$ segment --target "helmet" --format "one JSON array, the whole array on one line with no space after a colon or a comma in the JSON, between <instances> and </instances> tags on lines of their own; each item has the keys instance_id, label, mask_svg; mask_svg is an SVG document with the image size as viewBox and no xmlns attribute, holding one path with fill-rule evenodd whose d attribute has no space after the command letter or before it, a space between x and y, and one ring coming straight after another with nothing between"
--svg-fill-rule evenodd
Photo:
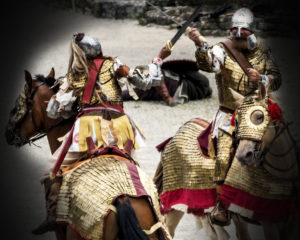
<instances>
[{"instance_id":1,"label":"helmet","mask_svg":"<svg viewBox=\"0 0 300 240\"><path fill-rule=\"evenodd\" d=\"M241 28L245 28L253 32L254 28L254 16L252 12L247 8L240 8L233 14L232 21L231 29L233 28L237 28L239 33Z\"/></svg>"},{"instance_id":2,"label":"helmet","mask_svg":"<svg viewBox=\"0 0 300 240\"><path fill-rule=\"evenodd\" d=\"M96 57L102 52L101 45L98 40L88 35L86 35L83 33L77 33L73 35L75 42L85 53L87 57L94 58Z\"/></svg>"}]
</instances>

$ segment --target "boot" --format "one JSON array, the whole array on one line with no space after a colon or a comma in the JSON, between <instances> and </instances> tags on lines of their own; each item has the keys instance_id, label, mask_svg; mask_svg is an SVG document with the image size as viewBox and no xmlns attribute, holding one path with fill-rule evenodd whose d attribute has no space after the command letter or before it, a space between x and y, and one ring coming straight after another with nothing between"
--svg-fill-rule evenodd
<instances>
[{"instance_id":1,"label":"boot","mask_svg":"<svg viewBox=\"0 0 300 240\"><path fill-rule=\"evenodd\" d=\"M56 177L53 181L52 179L51 181L49 177L44 180L45 194L45 195L47 214L46 220L42 222L39 226L32 231L32 234L39 235L43 234L49 231L54 231L57 225L56 220L56 213L57 201L60 188L62 181L62 177Z\"/></svg>"},{"instance_id":2,"label":"boot","mask_svg":"<svg viewBox=\"0 0 300 240\"><path fill-rule=\"evenodd\" d=\"M231 219L229 211L225 210L222 206L220 199L220 195L218 193L216 204L214 208L211 212L210 216L211 220L212 223L221 226L226 226L230 225L230 221Z\"/></svg>"},{"instance_id":3,"label":"boot","mask_svg":"<svg viewBox=\"0 0 300 240\"><path fill-rule=\"evenodd\" d=\"M160 86L155 87L161 97L167 104L167 105L171 106L175 106L176 104L175 100L170 95L166 85L165 82L162 81L160 85Z\"/></svg>"}]
</instances>

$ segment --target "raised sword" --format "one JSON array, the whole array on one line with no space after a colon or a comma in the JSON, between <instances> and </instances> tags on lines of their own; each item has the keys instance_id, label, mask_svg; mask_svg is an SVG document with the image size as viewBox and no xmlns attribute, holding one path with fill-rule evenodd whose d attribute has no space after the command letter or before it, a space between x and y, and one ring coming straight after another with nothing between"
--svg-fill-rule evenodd
<instances>
[{"instance_id":1,"label":"raised sword","mask_svg":"<svg viewBox=\"0 0 300 240\"><path fill-rule=\"evenodd\" d=\"M173 37L172 39L167 41L166 48L170 51L174 50L173 49L173 47L177 41L178 41L182 34L186 32L186 30L188 30L190 29L189 26L196 18L198 18L201 7L199 6L198 6L186 21L185 23L181 25L181 26L177 32Z\"/></svg>"}]
</instances>

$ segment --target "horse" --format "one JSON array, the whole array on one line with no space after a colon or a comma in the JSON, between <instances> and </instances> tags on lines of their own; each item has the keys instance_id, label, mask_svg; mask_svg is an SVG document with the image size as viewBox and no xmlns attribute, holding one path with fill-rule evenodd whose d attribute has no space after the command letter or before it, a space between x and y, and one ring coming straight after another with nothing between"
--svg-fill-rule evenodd
<instances>
[{"instance_id":1,"label":"horse","mask_svg":"<svg viewBox=\"0 0 300 240\"><path fill-rule=\"evenodd\" d=\"M89 232L91 228L86 229L84 224L88 224L90 219L94 219L92 214L96 213L91 204L87 204L91 211L89 215L84 212L80 212L81 215L77 218L70 218L71 214L64 218L60 215L60 221L67 224L59 224L55 232L57 239L94 239L95 233L98 238L106 240L123 239L151 239L166 240L171 238L165 226L159 211L159 204L156 189L151 178L146 175L141 169L126 158L119 155L115 155L113 151L109 151L108 154L101 156L95 156L91 159L87 160L66 174L63 179L71 178L79 172L82 177L89 180L89 170L94 168L94 164L98 163L97 170L104 165L109 168L119 167L128 169L126 173L119 172L117 178L122 179L126 178L128 181L128 186L133 185L132 195L120 194L107 200L109 205L108 209L101 214L103 221L101 228L97 218L94 225L93 234ZM25 85L24 90L19 96L16 102L16 106L11 110L9 121L6 128L6 139L9 144L19 147L32 142L46 135L47 135L50 148L52 154L60 145L57 138L65 135L70 129L74 122L75 118L54 120L49 118L46 113L47 104L52 95L56 93L58 88L53 85L55 81L54 77L55 73L53 67L47 77L38 74L34 80L28 71L25 71ZM76 193L72 192L72 197L64 192L64 197L71 197L68 199L72 204L69 210L76 209L75 215L79 210L83 211L84 207L76 205L79 200L78 199L83 197L81 204L90 203L98 204L97 207L101 205L98 200L93 198L105 193L105 189L109 191L117 186L118 180L113 180L112 185L101 186L102 178L105 173L97 173L93 172L97 186L92 185L92 190L87 194ZM64 184L64 179L62 188L69 190L73 188L72 184L68 183ZM86 189L87 185L82 186L80 181L77 185L82 189ZM61 212L65 211L63 199L59 205L62 205ZM108 161L108 166L103 163ZM85 217L86 221L81 219ZM91 184L89 181L89 188Z\"/></svg>"},{"instance_id":2,"label":"horse","mask_svg":"<svg viewBox=\"0 0 300 240\"><path fill-rule=\"evenodd\" d=\"M287 239L298 239L297 223L299 225L299 216L292 213L299 211L299 170L297 166L297 154L295 141L293 141L286 125L280 122L274 127L274 121L268 122L268 108L277 109L266 104L262 107L253 107L253 112L241 110L248 107L249 102L245 101L244 105L241 105L243 101L242 95L232 91L233 96L237 99L237 110L236 131L237 137L241 131L249 134L241 135L237 144L236 152L222 188L221 201L225 204L225 208L231 212L236 227L238 239L250 239L246 222L262 225L266 239ZM198 222L207 222L211 209L214 205L216 199L215 186L212 180L214 165L214 160L204 156L199 145L197 138L210 125L202 119L192 119L179 128L174 136L157 147L161 150L161 161L157 169L155 180L157 185L170 234L174 236L175 230L185 212L194 214ZM259 90L252 98L259 102L266 98L266 90L261 85ZM226 234L222 228L216 228L221 233L217 233L219 239L226 239ZM257 133L256 129L260 129L260 133L264 133L259 140L252 135ZM258 164L257 157L264 158L259 167L252 167L253 163ZM210 234L211 239L216 239L215 234ZM281 115L276 110L274 116ZM241 125L246 129L242 131ZM283 156L287 161L282 161ZM274 223L274 217L278 217ZM239 123L242 118L243 122ZM279 134L282 138L278 138ZM288 223L291 227L287 227Z\"/></svg>"},{"instance_id":3,"label":"horse","mask_svg":"<svg viewBox=\"0 0 300 240\"><path fill-rule=\"evenodd\" d=\"M255 218L260 221L263 227L266 239L300 239L300 175L299 148L289 129L289 125L283 118L282 111L277 103L273 102L271 96L268 95L265 87L261 84L258 90L254 95L245 97L232 90L231 91L236 101L237 107L235 116L237 147L235 154L235 158L228 173L228 177L223 184L230 187L231 194L238 198L246 192L252 200L251 205L242 203L234 199L235 209L245 216ZM245 187L236 183L232 177L235 173L236 169L240 169L236 177L244 176L242 182L250 187ZM225 202L229 202L230 194L226 191L227 187L225 187L223 197ZM250 215L244 212L244 208L253 211ZM259 204L264 205L264 209L258 209ZM252 187L259 184L260 188L256 189ZM268 214L272 216L272 219L268 218Z\"/></svg>"},{"instance_id":4,"label":"horse","mask_svg":"<svg viewBox=\"0 0 300 240\"><path fill-rule=\"evenodd\" d=\"M198 142L197 138L209 125L208 121L198 118L194 118L182 125L173 137L168 139L157 147L161 154L161 161L157 167L154 179L158 190L163 207L163 213L165 216L167 226L171 235L174 236L176 228L185 213L190 213L194 215L197 228L200 229L204 228L206 234L211 240L222 239L229 239L230 237L227 231L221 226L212 223L209 215L215 204L216 198L216 187L213 179L215 160L207 157L203 156L198 146ZM232 214L232 218L236 228L236 235L238 239L246 240L250 239L250 235L248 231L247 224L239 215Z\"/></svg>"}]
</instances>

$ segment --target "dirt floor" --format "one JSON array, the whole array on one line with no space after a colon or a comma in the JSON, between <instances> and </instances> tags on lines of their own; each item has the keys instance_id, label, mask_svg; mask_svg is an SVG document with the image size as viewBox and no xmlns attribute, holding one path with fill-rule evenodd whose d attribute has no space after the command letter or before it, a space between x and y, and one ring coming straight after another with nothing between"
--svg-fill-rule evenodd
<instances>
[{"instance_id":1,"label":"dirt floor","mask_svg":"<svg viewBox=\"0 0 300 240\"><path fill-rule=\"evenodd\" d=\"M11 107L18 93L23 87L23 69L25 68L33 74L47 74L53 66L56 72L56 77L64 75L67 69L69 53L69 43L74 32L84 32L93 36L100 40L105 55L116 56L124 63L132 67L137 65L149 63L158 53L165 44L176 32L163 27L153 26L146 27L138 25L137 21L131 20L112 20L100 19L75 13L69 11L53 10L52 17L55 25L43 26L54 33L50 36L39 36L39 44L33 53L30 61L17 68L19 79L19 85L7 102ZM209 78L213 91L212 98L191 102L171 108L160 102L125 102L125 111L145 130L147 137L147 146L136 152L136 157L143 169L152 177L160 158L155 146L174 134L181 125L191 118L198 117L211 120L218 106L216 85L212 74L202 72ZM20 226L19 230L23 235L22 239L36 239L47 240L54 239L54 235L50 233L40 237L33 237L29 231L45 217L43 193L43 189L38 180L51 166L48 162L50 154L46 137L35 144L39 146L26 146L14 151L13 158L17 159L17 156L23 156L14 165L14 175L17 187L13 191L9 189L12 198L21 199L14 206L14 213L27 216ZM283 77L283 85L277 96L286 113L286 118L295 122L294 126L299 125L300 121L297 104L290 104L296 101L297 94L290 94L290 88L296 93L299 88L294 80L297 76L296 65L295 61L289 61L295 50L286 47L296 45L296 40L283 38L277 38L270 42L275 57L282 71ZM176 230L175 240L194 239L206 239L203 231L197 230L192 216L186 214ZM194 59L195 46L186 36L182 36L176 45L172 54L168 59ZM261 226L249 225L250 232L253 239L258 240L264 239ZM236 239L234 225L226 227L232 239ZM207 37L208 42L213 44L224 38ZM299 132L296 128L295 136L299 138ZM17 236L18 232L11 232L12 236ZM286 51L282 51L284 47Z\"/></svg>"}]
</instances>

